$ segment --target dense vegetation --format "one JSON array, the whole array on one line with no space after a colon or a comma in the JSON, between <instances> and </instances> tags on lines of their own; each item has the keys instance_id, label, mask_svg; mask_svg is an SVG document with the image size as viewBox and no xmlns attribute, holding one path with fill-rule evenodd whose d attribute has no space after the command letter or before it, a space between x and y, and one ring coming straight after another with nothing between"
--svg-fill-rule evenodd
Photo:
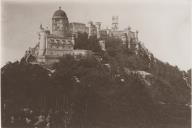
<instances>
[{"instance_id":1,"label":"dense vegetation","mask_svg":"<svg viewBox=\"0 0 192 128\"><path fill-rule=\"evenodd\" d=\"M169 121L169 117L165 114L168 112L172 113L172 109L178 109L174 106L189 104L190 102L190 88L188 87L183 79L183 73L187 76L190 74L179 70L178 68L162 62L158 60L154 61L155 58L149 59L146 52L141 50L137 55L135 53L124 48L120 40L111 38L106 40L106 51L104 52L99 49L96 38L87 39L86 35L79 35L75 48L82 49L90 49L96 52L97 56L89 58L85 58L78 60L75 59L71 56L64 56L59 63L54 64L52 68L52 72L44 67L28 63L24 61L9 63L1 69L2 85L2 103L6 103L10 113L14 113L16 109L23 107L29 107L34 109L38 109L42 111L55 110L69 112L68 116L70 125L75 126L83 127L98 126L111 127L130 126L136 124L140 127L151 127L158 122L165 121ZM128 69L131 71L137 71L141 70L151 73L153 77L149 81L153 84L149 87L146 85L138 74L128 73L124 69ZM164 109L159 103L160 101L170 105ZM184 124L191 115L185 116L184 119Z\"/></svg>"}]
</instances>

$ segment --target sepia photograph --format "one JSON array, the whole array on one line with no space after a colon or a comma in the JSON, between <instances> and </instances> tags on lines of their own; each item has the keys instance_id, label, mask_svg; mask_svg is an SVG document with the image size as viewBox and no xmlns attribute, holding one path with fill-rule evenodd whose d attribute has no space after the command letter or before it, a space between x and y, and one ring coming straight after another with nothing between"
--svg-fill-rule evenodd
<instances>
[{"instance_id":1,"label":"sepia photograph","mask_svg":"<svg viewBox=\"0 0 192 128\"><path fill-rule=\"evenodd\" d=\"M191 32L191 4L189 0L113 0L109 1L95 0L44 0L40 1L36 0L1 0L1 62L1 117L0 119L2 128L191 128L191 83L192 56Z\"/></svg>"}]
</instances>

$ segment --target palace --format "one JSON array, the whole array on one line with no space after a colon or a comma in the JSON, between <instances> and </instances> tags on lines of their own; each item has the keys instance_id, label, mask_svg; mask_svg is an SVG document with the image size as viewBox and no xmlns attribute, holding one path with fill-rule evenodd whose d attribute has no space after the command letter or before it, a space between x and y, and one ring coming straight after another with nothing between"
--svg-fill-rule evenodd
<instances>
[{"instance_id":1,"label":"palace","mask_svg":"<svg viewBox=\"0 0 192 128\"><path fill-rule=\"evenodd\" d=\"M98 40L99 45L101 46L101 50L105 51L105 41L108 37L112 37L121 39L123 44L126 48L134 50L138 49L139 43L140 45L138 38L138 31L135 32L131 31L130 27L124 30L119 30L118 27L118 17L113 15L112 20L112 25L111 29L105 28L107 29L101 29L101 22L96 22L95 24L91 21L89 21L87 27L85 23L71 22L70 24L67 16L65 12L59 6L59 9L54 12L52 19L52 32L46 28L45 28L41 25L40 24L40 29L38 33L38 42L36 46L26 51L26 58L27 58L31 55L35 57L35 62L40 63L51 64L59 61L59 58L65 55L72 55L75 57L82 56L80 57L90 56L94 53L90 50L86 50L74 49L75 42L75 38L79 37L78 36L78 33L87 33L89 38L92 36L96 36Z\"/></svg>"}]
</instances>

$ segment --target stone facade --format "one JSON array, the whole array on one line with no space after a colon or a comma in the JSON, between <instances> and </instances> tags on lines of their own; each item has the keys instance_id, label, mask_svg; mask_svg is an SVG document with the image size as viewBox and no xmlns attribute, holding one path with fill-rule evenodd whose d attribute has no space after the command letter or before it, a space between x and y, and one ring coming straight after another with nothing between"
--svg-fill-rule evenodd
<instances>
[{"instance_id":1,"label":"stone facade","mask_svg":"<svg viewBox=\"0 0 192 128\"><path fill-rule=\"evenodd\" d=\"M95 36L97 35L97 29L95 23L94 25L92 21L89 21L88 24L88 37Z\"/></svg>"},{"instance_id":2,"label":"stone facade","mask_svg":"<svg viewBox=\"0 0 192 128\"><path fill-rule=\"evenodd\" d=\"M138 35L138 31L133 31L132 32L131 27L127 27L129 28L123 30L119 30L118 23L118 16L113 16L112 19L112 25L110 30L109 28L103 29L101 27L101 22L97 22L94 24L91 20L88 24L88 30L89 28L88 35L89 37L93 36L97 36L97 37L100 41L101 39L103 43L102 44L102 48L105 41L108 37L118 38L122 40L122 42L127 49L134 51L138 49L139 45L140 41L139 43Z\"/></svg>"},{"instance_id":3,"label":"stone facade","mask_svg":"<svg viewBox=\"0 0 192 128\"><path fill-rule=\"evenodd\" d=\"M70 32L74 34L79 33L88 33L88 26L87 28L86 24L75 22L73 22L69 24L70 30Z\"/></svg>"},{"instance_id":4,"label":"stone facade","mask_svg":"<svg viewBox=\"0 0 192 128\"><path fill-rule=\"evenodd\" d=\"M112 24L111 29L107 28L106 29L102 29L101 24L101 22L96 22L95 25L92 21L88 22L87 27L85 23L72 22L70 23L66 14L59 6L59 9L54 12L52 19L52 32L46 28L44 28L41 24L38 36L38 43L34 48L30 48L25 54L29 56L31 54L36 57L37 63L45 63L50 64L56 62L58 62L59 58L65 55L69 54L75 56L88 56L94 53L88 50L76 50L74 49L75 41L76 36L77 37L78 33L87 33L89 38L92 36L96 36L101 47L101 50L105 51L106 50L105 46L105 42L107 38L111 37L118 38L122 40L122 42L127 49L136 50L139 48L138 31L134 32L132 31L130 27L124 30L119 30L118 25L118 17L113 15L112 20Z\"/></svg>"},{"instance_id":5,"label":"stone facade","mask_svg":"<svg viewBox=\"0 0 192 128\"><path fill-rule=\"evenodd\" d=\"M45 29L41 24L38 36L38 43L35 48L30 48L25 54L29 56L31 54L36 57L36 63L48 64L52 64L59 61L59 58L66 55L71 55L76 57L78 56L79 57L88 56L92 54L92 52L88 50L74 50L75 41L75 37L74 34L79 32L84 33L84 32L88 32L88 29L85 24L79 23L69 23L68 18L65 12L60 8L58 9L60 10L55 11L53 16L52 19L52 33L47 29Z\"/></svg>"}]
</instances>

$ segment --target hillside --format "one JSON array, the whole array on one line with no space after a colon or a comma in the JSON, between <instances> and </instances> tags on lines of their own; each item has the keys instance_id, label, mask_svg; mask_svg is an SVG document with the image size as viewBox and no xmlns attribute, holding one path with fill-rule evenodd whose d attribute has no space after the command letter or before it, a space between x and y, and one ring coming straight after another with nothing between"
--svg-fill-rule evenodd
<instances>
[{"instance_id":1,"label":"hillside","mask_svg":"<svg viewBox=\"0 0 192 128\"><path fill-rule=\"evenodd\" d=\"M178 70L180 69L167 63L162 62L153 56L147 49L143 47L137 52L128 50L122 46L121 40L111 38L106 41L106 51L101 51L95 38L91 39L88 39L82 35L77 40L76 49L88 49L96 52L94 57L77 60L70 56L66 56L61 58L60 62L53 65L48 69L39 65L27 63L23 60L5 65L1 70L2 82L2 103L6 104L10 114L14 114L18 108L27 107L35 109L39 108L40 110L47 111L51 109L70 113L67 115L68 125L76 127L128 127L139 128L143 127L149 128L160 127L171 128L190 127L191 83L190 75L191 69L187 72ZM2 114L6 117L7 115Z\"/></svg>"}]
</instances>

